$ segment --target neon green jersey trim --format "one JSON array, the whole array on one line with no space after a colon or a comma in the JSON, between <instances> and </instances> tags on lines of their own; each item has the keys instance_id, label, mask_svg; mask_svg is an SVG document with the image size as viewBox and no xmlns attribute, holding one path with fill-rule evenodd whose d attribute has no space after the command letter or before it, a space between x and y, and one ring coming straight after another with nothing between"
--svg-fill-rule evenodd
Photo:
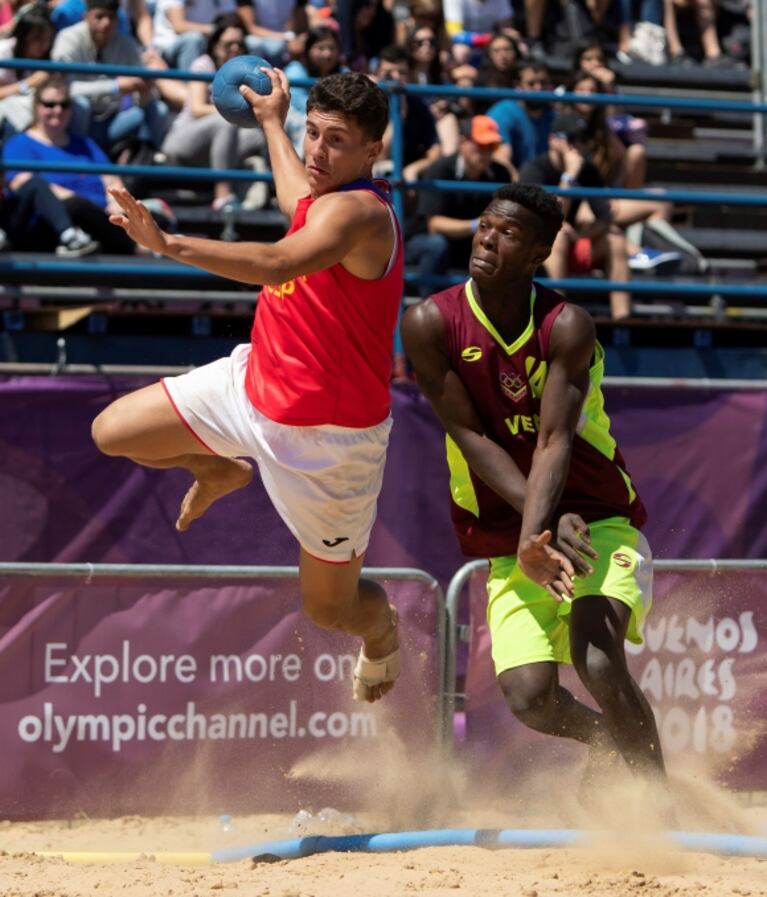
<instances>
[{"instance_id":1,"label":"neon green jersey trim","mask_svg":"<svg viewBox=\"0 0 767 897\"><path fill-rule=\"evenodd\" d=\"M451 495L454 503L479 518L479 508L478 501L471 478L469 467L457 444L448 434L446 440L446 452L450 477L449 484Z\"/></svg>"},{"instance_id":2,"label":"neon green jersey trim","mask_svg":"<svg viewBox=\"0 0 767 897\"><path fill-rule=\"evenodd\" d=\"M522 334L510 345L505 342L479 304L474 294L471 279L465 284L465 292L473 313L482 326L491 334L494 339L508 355L515 353L532 337L534 329L533 311L536 295L535 285L532 286L530 296L530 318Z\"/></svg>"}]
</instances>

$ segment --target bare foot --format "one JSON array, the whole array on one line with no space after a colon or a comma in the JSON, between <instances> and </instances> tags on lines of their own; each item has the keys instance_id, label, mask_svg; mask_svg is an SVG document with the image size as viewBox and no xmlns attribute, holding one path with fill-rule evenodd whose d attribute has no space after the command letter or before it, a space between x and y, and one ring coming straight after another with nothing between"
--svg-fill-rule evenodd
<instances>
[{"instance_id":1,"label":"bare foot","mask_svg":"<svg viewBox=\"0 0 767 897\"><path fill-rule=\"evenodd\" d=\"M185 531L193 521L203 515L214 502L227 494L247 486L251 481L253 474L252 466L245 460L219 457L201 459L199 469L194 472L196 476L195 481L182 500L179 516L176 523L176 530Z\"/></svg>"},{"instance_id":2,"label":"bare foot","mask_svg":"<svg viewBox=\"0 0 767 897\"><path fill-rule=\"evenodd\" d=\"M392 689L399 674L399 667L398 616L395 608L389 604L390 616L390 625L383 637L365 642L361 653L368 662L373 662L383 659L390 660L386 665L382 665L376 676L380 675L380 681L370 682L357 679L355 690L355 695L370 703L379 700Z\"/></svg>"}]
</instances>

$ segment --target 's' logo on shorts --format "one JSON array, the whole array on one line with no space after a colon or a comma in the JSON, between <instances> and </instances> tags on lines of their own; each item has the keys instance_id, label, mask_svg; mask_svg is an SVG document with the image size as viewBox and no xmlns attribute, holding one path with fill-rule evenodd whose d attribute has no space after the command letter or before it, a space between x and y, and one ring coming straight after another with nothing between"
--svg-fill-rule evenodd
<instances>
[{"instance_id":1,"label":"'s' logo on shorts","mask_svg":"<svg viewBox=\"0 0 767 897\"><path fill-rule=\"evenodd\" d=\"M336 547L342 543L350 539L347 537L337 537L331 540L323 539L322 541L325 546L329 548L333 548Z\"/></svg>"},{"instance_id":2,"label":"'s' logo on shorts","mask_svg":"<svg viewBox=\"0 0 767 897\"><path fill-rule=\"evenodd\" d=\"M470 346L462 350L461 355L462 360L470 362L474 362L480 360L482 356L482 349L477 346Z\"/></svg>"},{"instance_id":3,"label":"'s' logo on shorts","mask_svg":"<svg viewBox=\"0 0 767 897\"><path fill-rule=\"evenodd\" d=\"M621 552L617 552L612 555L612 561L618 566L627 569L631 568L633 566L634 562L632 558L626 554Z\"/></svg>"}]
</instances>

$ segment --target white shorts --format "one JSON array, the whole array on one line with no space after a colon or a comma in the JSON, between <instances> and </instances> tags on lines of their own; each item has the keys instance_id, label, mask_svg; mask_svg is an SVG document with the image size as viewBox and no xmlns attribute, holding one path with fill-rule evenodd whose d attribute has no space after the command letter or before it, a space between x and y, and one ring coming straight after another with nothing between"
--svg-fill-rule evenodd
<instances>
[{"instance_id":1,"label":"white shorts","mask_svg":"<svg viewBox=\"0 0 767 897\"><path fill-rule=\"evenodd\" d=\"M253 406L245 392L245 375L250 344L236 346L231 355L176 377L164 378L162 382L175 409L184 423L206 448L216 454L228 457L250 456L257 462L265 489L279 514L304 549L313 556L329 562L346 563L366 550L376 514L377 499L381 488L392 417L373 427L361 429L329 425L306 427L289 426L269 420Z\"/></svg>"}]
</instances>

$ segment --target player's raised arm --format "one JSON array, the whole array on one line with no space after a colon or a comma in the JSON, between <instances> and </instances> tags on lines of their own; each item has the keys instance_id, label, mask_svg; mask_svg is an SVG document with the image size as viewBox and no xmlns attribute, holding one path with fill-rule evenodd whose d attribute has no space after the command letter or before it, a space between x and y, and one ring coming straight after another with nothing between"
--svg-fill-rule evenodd
<instances>
[{"instance_id":1,"label":"player's raised arm","mask_svg":"<svg viewBox=\"0 0 767 897\"><path fill-rule=\"evenodd\" d=\"M415 371L419 386L439 417L448 435L454 440L472 471L490 488L521 513L525 504L526 481L518 466L503 448L486 435L479 416L465 387L449 363L445 345L444 323L437 306L429 299L407 310L402 320L401 331L405 349Z\"/></svg>"},{"instance_id":2,"label":"player's raised arm","mask_svg":"<svg viewBox=\"0 0 767 897\"><path fill-rule=\"evenodd\" d=\"M541 401L541 423L528 481L518 555L522 568L531 579L545 586L546 574L539 570L539 562L543 556L541 549L550 539L539 540L552 526L552 516L559 502L569 469L573 441L581 412L589 387L589 370L595 347L595 331L593 321L587 313L576 306L568 305L561 312L552 329L550 340L550 368Z\"/></svg>"},{"instance_id":3,"label":"player's raised arm","mask_svg":"<svg viewBox=\"0 0 767 897\"><path fill-rule=\"evenodd\" d=\"M282 212L290 219L293 217L298 199L309 193L309 185L304 165L296 153L292 142L284 129L284 125L290 102L289 81L282 70L270 68L261 69L272 81L272 93L265 95L261 95L245 85L239 90L251 106L263 130L268 146L270 166L274 177L278 203Z\"/></svg>"}]
</instances>

